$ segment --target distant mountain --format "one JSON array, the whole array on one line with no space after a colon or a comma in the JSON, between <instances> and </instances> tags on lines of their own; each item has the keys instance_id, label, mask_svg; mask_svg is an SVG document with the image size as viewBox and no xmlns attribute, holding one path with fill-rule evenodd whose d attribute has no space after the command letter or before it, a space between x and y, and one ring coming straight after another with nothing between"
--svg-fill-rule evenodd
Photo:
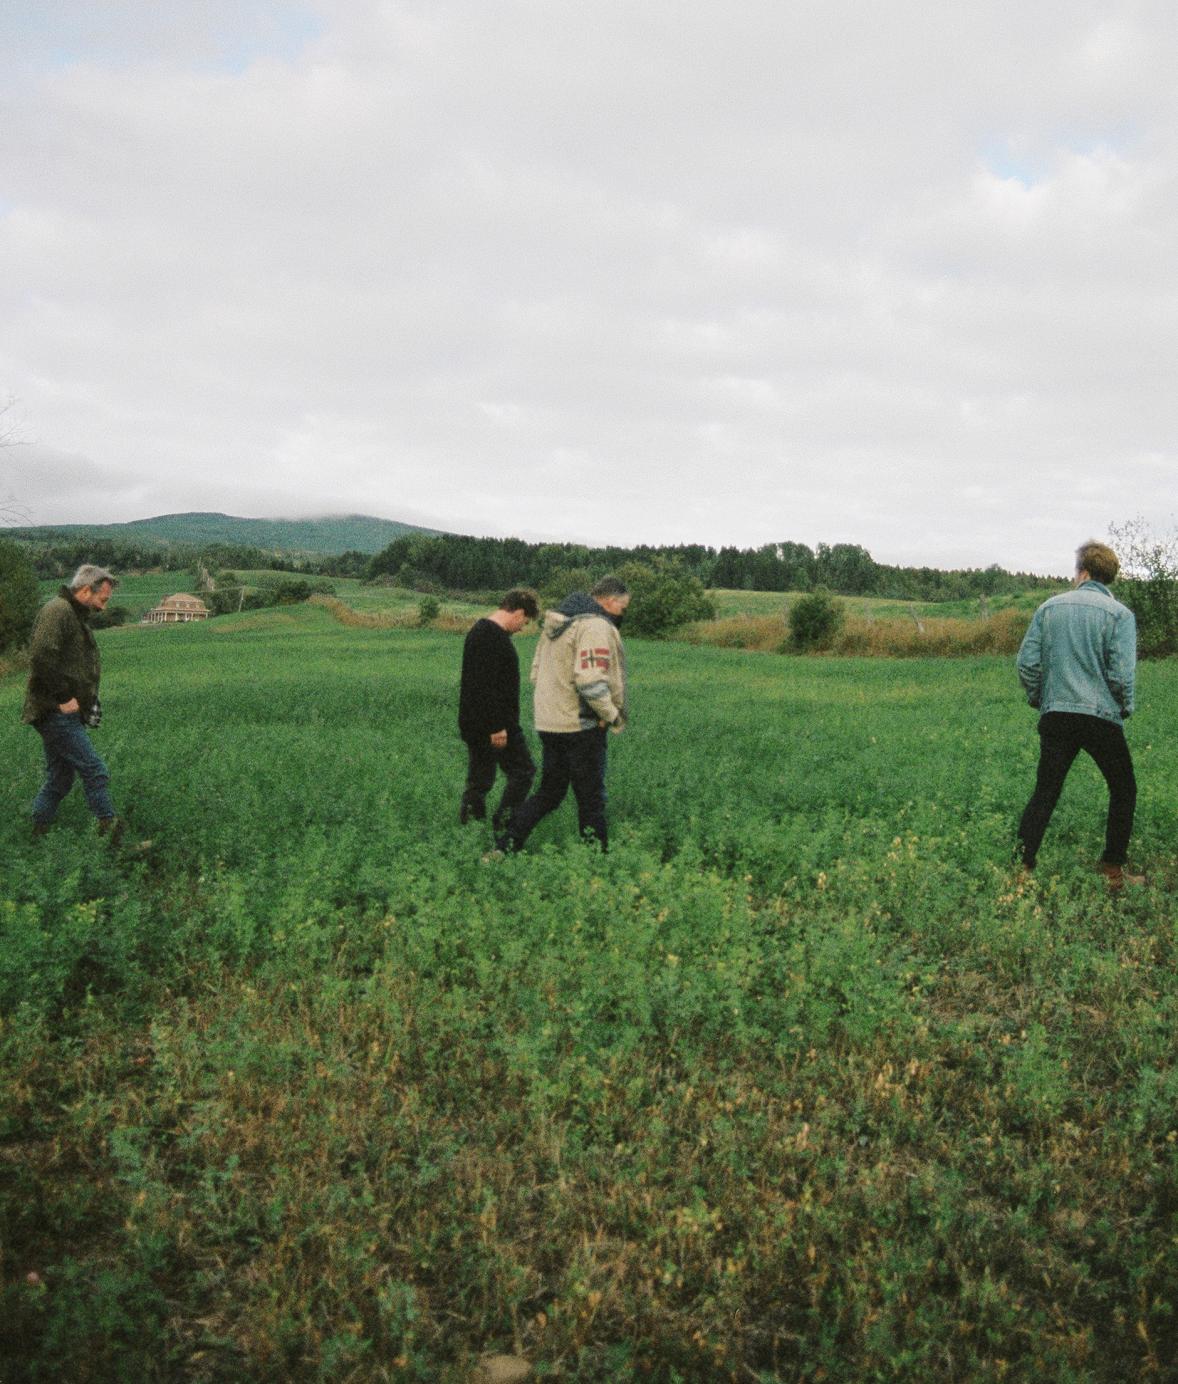
<instances>
[{"instance_id":1,"label":"distant mountain","mask_svg":"<svg viewBox=\"0 0 1178 1384\"><path fill-rule=\"evenodd\" d=\"M406 533L434 534L440 531L364 515L332 516L308 519L263 519L235 517L218 513L193 513L172 514L115 524L17 527L0 530L0 535L25 540L53 541L54 537L124 539L165 547L175 544L199 545L217 543L243 545L292 556L302 554L333 555L351 551L375 554Z\"/></svg>"}]
</instances>

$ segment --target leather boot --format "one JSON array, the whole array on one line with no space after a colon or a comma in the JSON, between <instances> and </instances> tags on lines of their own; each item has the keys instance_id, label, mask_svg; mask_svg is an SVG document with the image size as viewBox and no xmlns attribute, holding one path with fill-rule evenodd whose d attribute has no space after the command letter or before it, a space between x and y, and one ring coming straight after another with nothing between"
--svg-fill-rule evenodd
<instances>
[{"instance_id":1,"label":"leather boot","mask_svg":"<svg viewBox=\"0 0 1178 1384\"><path fill-rule=\"evenodd\" d=\"M1129 873L1122 865L1102 861L1097 864L1097 871L1104 876L1111 892L1117 892L1127 885L1132 886L1145 885L1145 875Z\"/></svg>"}]
</instances>

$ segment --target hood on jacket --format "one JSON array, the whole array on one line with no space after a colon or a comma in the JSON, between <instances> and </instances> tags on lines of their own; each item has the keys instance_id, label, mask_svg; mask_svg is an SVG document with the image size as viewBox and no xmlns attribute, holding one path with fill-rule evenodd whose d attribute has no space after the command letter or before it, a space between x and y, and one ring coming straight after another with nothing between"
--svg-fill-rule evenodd
<instances>
[{"instance_id":1,"label":"hood on jacket","mask_svg":"<svg viewBox=\"0 0 1178 1384\"><path fill-rule=\"evenodd\" d=\"M589 595L579 592L573 592L554 610L550 610L545 614L543 628L549 639L559 638L575 620L592 616L604 618L616 624L616 620Z\"/></svg>"}]
</instances>

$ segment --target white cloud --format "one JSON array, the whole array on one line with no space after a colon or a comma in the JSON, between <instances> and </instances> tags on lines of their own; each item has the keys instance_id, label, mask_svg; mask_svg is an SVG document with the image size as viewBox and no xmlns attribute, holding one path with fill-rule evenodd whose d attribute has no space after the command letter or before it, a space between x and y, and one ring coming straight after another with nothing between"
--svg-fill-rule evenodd
<instances>
[{"instance_id":1,"label":"white cloud","mask_svg":"<svg viewBox=\"0 0 1178 1384\"><path fill-rule=\"evenodd\" d=\"M780 6L515 0L489 7L462 0L234 4L126 1L105 7L101 32L80 0L35 7L9 7L0 112L0 393L16 393L44 448L85 457L108 480L104 518L134 517L127 507L427 513L453 528L589 538L750 544L784 538L863 542L882 560L1059 567L1055 548L1069 523L1095 533L1125 514L1168 515L1174 466L1173 348L1176 118L1173 11L1162 3L1031 8L1012 26L1006 6ZM47 519L87 518L68 484L39 491Z\"/></svg>"}]
</instances>

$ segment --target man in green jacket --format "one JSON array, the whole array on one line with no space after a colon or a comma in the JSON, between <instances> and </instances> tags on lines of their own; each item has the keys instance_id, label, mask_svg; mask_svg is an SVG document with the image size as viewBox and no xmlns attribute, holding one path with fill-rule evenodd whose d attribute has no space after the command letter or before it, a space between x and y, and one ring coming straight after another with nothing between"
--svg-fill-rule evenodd
<instances>
[{"instance_id":1,"label":"man in green jacket","mask_svg":"<svg viewBox=\"0 0 1178 1384\"><path fill-rule=\"evenodd\" d=\"M45 756L45 779L32 807L34 835L47 832L76 777L81 778L87 804L97 819L100 833L117 837L120 824L109 791L109 770L92 745L87 730L99 724L101 712L98 696L101 669L98 645L88 623L91 613L103 611L117 582L110 572L88 563L80 567L69 584L42 608L35 622L30 643L31 670L21 719L41 734Z\"/></svg>"}]
</instances>

